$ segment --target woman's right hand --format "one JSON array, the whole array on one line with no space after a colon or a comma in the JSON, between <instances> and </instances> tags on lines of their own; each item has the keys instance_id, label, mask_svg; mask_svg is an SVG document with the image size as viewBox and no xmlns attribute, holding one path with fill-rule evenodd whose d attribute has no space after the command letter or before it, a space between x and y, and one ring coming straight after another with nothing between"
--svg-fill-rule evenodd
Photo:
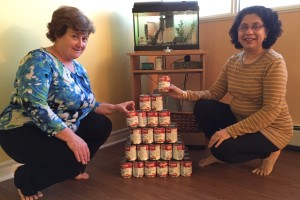
<instances>
[{"instance_id":1,"label":"woman's right hand","mask_svg":"<svg viewBox=\"0 0 300 200\"><path fill-rule=\"evenodd\" d=\"M183 94L185 91L184 91L172 84L169 86L169 92L165 93L172 97L179 99L182 99L184 97Z\"/></svg>"},{"instance_id":2,"label":"woman's right hand","mask_svg":"<svg viewBox=\"0 0 300 200\"><path fill-rule=\"evenodd\" d=\"M74 155L78 162L80 162L83 164L87 164L90 160L90 153L89 148L86 142L72 131L70 128L66 128L56 134L54 135L59 139L60 139L65 142L66 142L67 145L74 154Z\"/></svg>"},{"instance_id":3,"label":"woman's right hand","mask_svg":"<svg viewBox=\"0 0 300 200\"><path fill-rule=\"evenodd\" d=\"M74 154L78 162L80 162L83 164L87 164L90 160L90 152L87 143L81 138L75 134L74 135L71 140L67 140L66 143L71 150Z\"/></svg>"}]
</instances>

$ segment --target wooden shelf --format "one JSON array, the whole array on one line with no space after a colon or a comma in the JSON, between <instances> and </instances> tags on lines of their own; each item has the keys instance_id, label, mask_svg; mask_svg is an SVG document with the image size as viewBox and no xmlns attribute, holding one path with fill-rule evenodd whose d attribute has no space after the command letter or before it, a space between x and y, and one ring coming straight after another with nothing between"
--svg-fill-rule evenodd
<instances>
[{"instance_id":1,"label":"wooden shelf","mask_svg":"<svg viewBox=\"0 0 300 200\"><path fill-rule=\"evenodd\" d=\"M203 69L167 69L165 70L131 70L131 73L136 74L174 74L191 73L202 73L203 71Z\"/></svg>"},{"instance_id":2,"label":"wooden shelf","mask_svg":"<svg viewBox=\"0 0 300 200\"><path fill-rule=\"evenodd\" d=\"M131 75L131 79L133 98L136 104L137 108L139 108L139 95L142 94L142 80L143 75L153 75L166 74L170 75L177 74L173 76L179 77L183 76L188 73L193 74L199 74L199 79L195 83L200 90L204 89L205 80L205 70L206 66L205 61L205 55L209 52L198 49L199 50L174 50L170 52L160 51L138 51L126 54L130 57L130 61L131 69L130 71ZM154 64L153 60L155 56L163 57L164 61L164 65L165 69L161 70L141 70L141 63L145 60L148 60ZM186 144L189 145L204 145L205 143L204 135L201 133L193 133L184 132L182 135ZM188 54L191 61L199 61L202 68L185 68L175 69L171 64L179 60L183 60ZM178 57L182 57L183 59L178 59Z\"/></svg>"},{"instance_id":3,"label":"wooden shelf","mask_svg":"<svg viewBox=\"0 0 300 200\"><path fill-rule=\"evenodd\" d=\"M131 75L131 79L133 94L133 98L137 106L139 105L139 96L142 90L142 80L141 76L144 75L170 74L179 74L194 73L200 75L199 82L199 89L204 89L205 80L205 55L209 52L198 49L192 50L174 50L170 52L160 51L138 51L126 54L130 57L130 61L131 69L130 71ZM187 55L191 55L191 60L198 61L202 63L202 68L186 68L176 69L168 67L162 70L141 70L141 57L150 57L148 58L157 56L161 57L161 56L165 58L165 66L170 66L169 64L175 61L175 57L181 56L183 57Z\"/></svg>"},{"instance_id":4,"label":"wooden shelf","mask_svg":"<svg viewBox=\"0 0 300 200\"><path fill-rule=\"evenodd\" d=\"M129 56L168 56L185 55L196 55L207 54L208 52L209 51L197 50L174 50L170 52L160 51L138 51L131 53L126 54Z\"/></svg>"}]
</instances>

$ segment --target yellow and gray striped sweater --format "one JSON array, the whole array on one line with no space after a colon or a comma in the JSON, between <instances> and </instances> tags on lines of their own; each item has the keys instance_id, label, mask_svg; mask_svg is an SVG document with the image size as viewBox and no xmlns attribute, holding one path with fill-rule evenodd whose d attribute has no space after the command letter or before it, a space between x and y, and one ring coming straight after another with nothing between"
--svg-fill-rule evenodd
<instances>
[{"instance_id":1,"label":"yellow and gray striped sweater","mask_svg":"<svg viewBox=\"0 0 300 200\"><path fill-rule=\"evenodd\" d=\"M201 91L187 91L187 99L191 100L206 99L219 100L228 92L232 97L230 104L231 109L237 118L238 122L226 128L227 132L234 138L249 133L254 133L258 131L262 132L270 141L280 149L284 148L289 142L293 134L293 123L287 107L286 96L287 72L286 64L282 56L270 48L258 60L251 64L242 64L243 52L235 54L227 60L218 78L209 90Z\"/></svg>"}]
</instances>

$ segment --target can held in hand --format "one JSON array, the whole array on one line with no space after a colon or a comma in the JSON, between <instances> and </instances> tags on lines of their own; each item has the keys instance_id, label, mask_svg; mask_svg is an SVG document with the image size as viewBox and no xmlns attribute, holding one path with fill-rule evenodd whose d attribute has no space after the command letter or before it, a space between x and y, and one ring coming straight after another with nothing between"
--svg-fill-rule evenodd
<instances>
[{"instance_id":1,"label":"can held in hand","mask_svg":"<svg viewBox=\"0 0 300 200\"><path fill-rule=\"evenodd\" d=\"M158 81L158 91L163 93L164 92L169 92L170 80L171 82L170 76L166 75L161 75L163 76L159 76Z\"/></svg>"}]
</instances>

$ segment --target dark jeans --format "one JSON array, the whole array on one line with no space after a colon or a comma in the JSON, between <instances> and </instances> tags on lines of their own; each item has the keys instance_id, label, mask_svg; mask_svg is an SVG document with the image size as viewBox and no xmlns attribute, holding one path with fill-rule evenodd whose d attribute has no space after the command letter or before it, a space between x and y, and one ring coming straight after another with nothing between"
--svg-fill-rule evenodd
<instances>
[{"instance_id":1,"label":"dark jeans","mask_svg":"<svg viewBox=\"0 0 300 200\"><path fill-rule=\"evenodd\" d=\"M231 138L224 140L218 148L213 147L210 149L213 156L219 160L224 162L231 163L238 163L248 161L255 159L263 159L269 156L271 152L279 150L277 147L260 132L251 133L239 136L235 139ZM229 105L221 102L210 100L198 100L195 105L194 110L194 114L199 126L203 131L208 139L217 131L225 128L237 122L236 118L232 112Z\"/></svg>"},{"instance_id":2,"label":"dark jeans","mask_svg":"<svg viewBox=\"0 0 300 200\"><path fill-rule=\"evenodd\" d=\"M9 130L0 130L0 143L5 152L15 161L23 164L16 170L14 178L16 187L20 189L24 195L32 195L45 188L51 185L73 178L84 171L86 166L77 161L73 153L66 144L65 142L55 137L49 137L36 126L25 126ZM75 132L79 136L88 144L90 152L91 159L100 147L108 138L112 129L111 121L106 117L102 115L98 115L94 113L91 113L82 120L79 129Z\"/></svg>"}]
</instances>

